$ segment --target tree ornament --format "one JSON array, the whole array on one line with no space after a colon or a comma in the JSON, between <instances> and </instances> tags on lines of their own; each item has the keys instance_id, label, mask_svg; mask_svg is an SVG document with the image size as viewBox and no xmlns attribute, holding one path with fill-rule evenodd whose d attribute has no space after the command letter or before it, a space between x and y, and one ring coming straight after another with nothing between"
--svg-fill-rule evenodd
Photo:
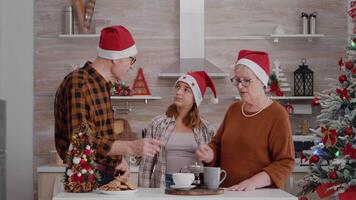
<instances>
[{"instance_id":1,"label":"tree ornament","mask_svg":"<svg viewBox=\"0 0 356 200\"><path fill-rule=\"evenodd\" d=\"M340 83L343 84L346 80L347 82L347 76L345 75L341 75L339 78Z\"/></svg>"},{"instance_id":2,"label":"tree ornament","mask_svg":"<svg viewBox=\"0 0 356 200\"><path fill-rule=\"evenodd\" d=\"M338 63L339 65L339 69L340 71L343 65L344 67L344 63L342 57L341 57Z\"/></svg>"},{"instance_id":3,"label":"tree ornament","mask_svg":"<svg viewBox=\"0 0 356 200\"><path fill-rule=\"evenodd\" d=\"M352 61L349 61L345 63L345 67L349 70L351 70L352 69L354 64L353 63Z\"/></svg>"},{"instance_id":4,"label":"tree ornament","mask_svg":"<svg viewBox=\"0 0 356 200\"><path fill-rule=\"evenodd\" d=\"M352 127L348 127L344 129L344 133L349 136L352 136L353 132L353 128Z\"/></svg>"},{"instance_id":5,"label":"tree ornament","mask_svg":"<svg viewBox=\"0 0 356 200\"><path fill-rule=\"evenodd\" d=\"M311 105L314 106L319 106L320 104L319 99L316 97L315 96L312 100Z\"/></svg>"},{"instance_id":6,"label":"tree ornament","mask_svg":"<svg viewBox=\"0 0 356 200\"><path fill-rule=\"evenodd\" d=\"M315 155L314 155L309 159L309 163L318 163L320 159L319 156Z\"/></svg>"},{"instance_id":7,"label":"tree ornament","mask_svg":"<svg viewBox=\"0 0 356 200\"><path fill-rule=\"evenodd\" d=\"M331 179L337 179L338 176L337 175L336 171L331 171L333 172L329 172L328 177Z\"/></svg>"}]
</instances>

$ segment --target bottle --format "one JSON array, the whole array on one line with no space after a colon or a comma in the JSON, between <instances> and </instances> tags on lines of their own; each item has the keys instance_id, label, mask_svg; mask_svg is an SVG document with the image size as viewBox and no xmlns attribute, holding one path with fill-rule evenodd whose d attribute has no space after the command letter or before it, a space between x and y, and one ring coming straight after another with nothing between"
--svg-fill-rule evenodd
<instances>
[{"instance_id":1,"label":"bottle","mask_svg":"<svg viewBox=\"0 0 356 200\"><path fill-rule=\"evenodd\" d=\"M303 11L301 15L302 21L302 34L308 34L308 14L304 12Z\"/></svg>"},{"instance_id":2,"label":"bottle","mask_svg":"<svg viewBox=\"0 0 356 200\"><path fill-rule=\"evenodd\" d=\"M74 27L73 18L72 6L66 6L65 9L65 34L71 35L72 34L73 34Z\"/></svg>"},{"instance_id":3,"label":"bottle","mask_svg":"<svg viewBox=\"0 0 356 200\"><path fill-rule=\"evenodd\" d=\"M310 25L309 33L312 34L316 34L316 14L318 13L314 12L309 15Z\"/></svg>"}]
</instances>

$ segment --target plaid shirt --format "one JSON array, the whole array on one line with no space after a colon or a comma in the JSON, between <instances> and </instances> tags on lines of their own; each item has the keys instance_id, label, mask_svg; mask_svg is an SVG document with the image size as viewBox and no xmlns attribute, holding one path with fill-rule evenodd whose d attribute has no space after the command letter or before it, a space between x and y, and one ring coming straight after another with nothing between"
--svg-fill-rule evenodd
<instances>
[{"instance_id":1,"label":"plaid shirt","mask_svg":"<svg viewBox=\"0 0 356 200\"><path fill-rule=\"evenodd\" d=\"M139 187L159 187L163 186L164 182L165 175L167 162L166 161L166 156L165 145L163 145L160 152L156 154L153 158L149 157L144 157L142 158L139 170L139 178L138 183ZM175 118L170 118L165 115L159 115L153 119L148 127L147 131L147 138L152 138L160 140L166 145L175 127ZM215 133L215 128L209 125L207 121L203 121L204 126L201 128L194 128L193 130L194 136L198 146L201 144L206 144L210 142L212 137Z\"/></svg>"},{"instance_id":2,"label":"plaid shirt","mask_svg":"<svg viewBox=\"0 0 356 200\"><path fill-rule=\"evenodd\" d=\"M56 93L54 104L55 128L55 143L57 151L61 158L65 161L65 154L71 142L71 136L76 128L85 123L93 130L94 134L90 139L91 139L93 147L96 151L96 162L104 165L113 167L121 162L121 156L106 156L115 140L113 129L113 114L110 96L110 91L112 84L108 82L91 66L91 62L88 61L83 67L68 74L63 80Z\"/></svg>"}]
</instances>

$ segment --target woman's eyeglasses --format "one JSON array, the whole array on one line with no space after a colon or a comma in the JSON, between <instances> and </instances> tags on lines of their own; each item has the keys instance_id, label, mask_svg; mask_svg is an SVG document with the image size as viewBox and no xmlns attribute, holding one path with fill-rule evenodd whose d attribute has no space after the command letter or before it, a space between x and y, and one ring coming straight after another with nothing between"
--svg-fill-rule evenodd
<instances>
[{"instance_id":1,"label":"woman's eyeglasses","mask_svg":"<svg viewBox=\"0 0 356 200\"><path fill-rule=\"evenodd\" d=\"M130 59L130 65L133 65L136 61L136 57L129 57Z\"/></svg>"},{"instance_id":2,"label":"woman's eyeglasses","mask_svg":"<svg viewBox=\"0 0 356 200\"><path fill-rule=\"evenodd\" d=\"M232 77L230 80L232 85L237 86L240 84L244 87L248 87L252 81L256 80L254 79L241 79L236 77Z\"/></svg>"}]
</instances>

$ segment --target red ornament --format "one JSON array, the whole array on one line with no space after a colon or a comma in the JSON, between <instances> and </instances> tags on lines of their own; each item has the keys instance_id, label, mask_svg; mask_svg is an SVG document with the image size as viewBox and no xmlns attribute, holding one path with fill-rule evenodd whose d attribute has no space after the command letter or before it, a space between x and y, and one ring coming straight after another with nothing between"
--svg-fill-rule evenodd
<instances>
[{"instance_id":1,"label":"red ornament","mask_svg":"<svg viewBox=\"0 0 356 200\"><path fill-rule=\"evenodd\" d=\"M88 176L90 182L94 182L95 181L95 177L92 173L90 176L89 174L89 178Z\"/></svg>"},{"instance_id":2,"label":"red ornament","mask_svg":"<svg viewBox=\"0 0 356 200\"><path fill-rule=\"evenodd\" d=\"M314 99L313 97L311 104L312 106L316 106L320 105L319 99L316 97Z\"/></svg>"},{"instance_id":3,"label":"red ornament","mask_svg":"<svg viewBox=\"0 0 356 200\"><path fill-rule=\"evenodd\" d=\"M314 155L310 158L309 162L312 163L318 163L320 159L319 156L315 155Z\"/></svg>"},{"instance_id":4,"label":"red ornament","mask_svg":"<svg viewBox=\"0 0 356 200\"><path fill-rule=\"evenodd\" d=\"M350 154L350 153L352 149L352 145L349 143L347 143L345 147L342 151L342 155L344 156Z\"/></svg>"},{"instance_id":5,"label":"red ornament","mask_svg":"<svg viewBox=\"0 0 356 200\"><path fill-rule=\"evenodd\" d=\"M351 147L350 154L350 158L352 159L356 159L356 149L352 148Z\"/></svg>"},{"instance_id":6,"label":"red ornament","mask_svg":"<svg viewBox=\"0 0 356 200\"><path fill-rule=\"evenodd\" d=\"M346 80L347 82L347 76L345 75L341 75L339 78L339 82L343 84Z\"/></svg>"},{"instance_id":7,"label":"red ornament","mask_svg":"<svg viewBox=\"0 0 356 200\"><path fill-rule=\"evenodd\" d=\"M294 111L294 106L293 108L292 104L288 103L284 105L285 109L286 109L287 113L292 114Z\"/></svg>"},{"instance_id":8,"label":"red ornament","mask_svg":"<svg viewBox=\"0 0 356 200\"><path fill-rule=\"evenodd\" d=\"M338 176L337 175L336 171L331 171L333 172L329 172L328 177L331 179L337 179Z\"/></svg>"},{"instance_id":9,"label":"red ornament","mask_svg":"<svg viewBox=\"0 0 356 200\"><path fill-rule=\"evenodd\" d=\"M351 70L353 67L353 62L351 61L349 61L345 63L345 67L349 70Z\"/></svg>"},{"instance_id":10,"label":"red ornament","mask_svg":"<svg viewBox=\"0 0 356 200\"><path fill-rule=\"evenodd\" d=\"M346 128L344 129L344 133L349 136L351 136L353 133L353 128L351 127Z\"/></svg>"},{"instance_id":11,"label":"red ornament","mask_svg":"<svg viewBox=\"0 0 356 200\"><path fill-rule=\"evenodd\" d=\"M353 68L352 70L352 74L355 75L356 75L356 68Z\"/></svg>"},{"instance_id":12,"label":"red ornament","mask_svg":"<svg viewBox=\"0 0 356 200\"><path fill-rule=\"evenodd\" d=\"M300 200L308 200L308 198L304 196L303 196L298 199Z\"/></svg>"},{"instance_id":13,"label":"red ornament","mask_svg":"<svg viewBox=\"0 0 356 200\"><path fill-rule=\"evenodd\" d=\"M92 152L89 148L89 151L87 148L84 152L88 157Z\"/></svg>"}]
</instances>

